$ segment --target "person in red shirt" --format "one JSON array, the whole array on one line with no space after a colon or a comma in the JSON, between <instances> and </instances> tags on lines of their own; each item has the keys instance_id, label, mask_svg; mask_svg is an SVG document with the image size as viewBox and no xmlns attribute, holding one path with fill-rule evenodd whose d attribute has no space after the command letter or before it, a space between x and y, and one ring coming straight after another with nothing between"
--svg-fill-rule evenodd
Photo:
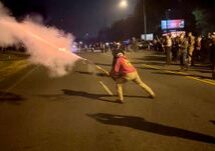
<instances>
[{"instance_id":1,"label":"person in red shirt","mask_svg":"<svg viewBox=\"0 0 215 151\"><path fill-rule=\"evenodd\" d=\"M130 62L123 53L118 53L116 56L116 62L112 70L111 76L115 79L117 87L117 91L119 99L117 100L121 103L125 102L124 101L123 92L123 84L127 82L128 81L132 81L136 83L138 85L144 90L148 93L149 93L150 97L153 98L155 97L155 93L153 92L151 88L144 83L143 82L139 76L136 69Z\"/></svg>"}]
</instances>

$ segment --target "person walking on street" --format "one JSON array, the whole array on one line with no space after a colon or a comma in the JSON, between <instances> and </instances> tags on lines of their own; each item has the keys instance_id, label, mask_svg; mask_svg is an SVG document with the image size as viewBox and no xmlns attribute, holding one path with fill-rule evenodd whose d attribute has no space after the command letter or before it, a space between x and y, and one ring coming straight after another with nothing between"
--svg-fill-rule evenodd
<instances>
[{"instance_id":1,"label":"person walking on street","mask_svg":"<svg viewBox=\"0 0 215 151\"><path fill-rule=\"evenodd\" d=\"M151 88L144 83L143 82L140 77L136 69L130 62L123 53L119 53L115 56L117 57L116 62L112 71L111 76L115 79L116 83L118 98L119 103L123 103L124 102L123 91L123 84L127 82L128 81L132 81L136 83L138 85L149 94L151 98L154 98L155 96L155 94Z\"/></svg>"}]
</instances>

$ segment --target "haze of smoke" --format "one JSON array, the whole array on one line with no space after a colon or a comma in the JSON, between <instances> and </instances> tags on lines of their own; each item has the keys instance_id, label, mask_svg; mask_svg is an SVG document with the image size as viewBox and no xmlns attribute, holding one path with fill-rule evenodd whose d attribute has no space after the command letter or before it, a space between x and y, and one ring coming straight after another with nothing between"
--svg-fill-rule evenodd
<instances>
[{"instance_id":1,"label":"haze of smoke","mask_svg":"<svg viewBox=\"0 0 215 151\"><path fill-rule=\"evenodd\" d=\"M70 34L65 34L64 32L52 27L48 27L35 23L28 19L20 23L15 20L15 18L11 17L8 12L9 12L0 2L0 34L1 32L0 41L0 46L5 47L11 45L15 45L21 42L27 48L27 52L31 55L29 61L34 64L38 65L42 65L46 67L50 72L52 76L62 76L66 75L77 60L82 59L80 57L70 51L72 44L74 41L74 37Z\"/></svg>"}]
</instances>

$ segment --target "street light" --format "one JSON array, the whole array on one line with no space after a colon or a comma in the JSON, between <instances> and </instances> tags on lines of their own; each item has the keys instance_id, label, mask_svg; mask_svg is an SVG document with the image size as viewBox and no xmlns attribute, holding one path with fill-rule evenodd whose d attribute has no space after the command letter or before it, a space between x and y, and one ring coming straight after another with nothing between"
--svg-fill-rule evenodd
<instances>
[{"instance_id":1,"label":"street light","mask_svg":"<svg viewBox=\"0 0 215 151\"><path fill-rule=\"evenodd\" d=\"M147 27L147 19L146 8L146 4L145 0L142 0L143 9L143 13L144 27L144 37L146 41Z\"/></svg>"},{"instance_id":2,"label":"street light","mask_svg":"<svg viewBox=\"0 0 215 151\"><path fill-rule=\"evenodd\" d=\"M126 0L121 0L119 4L119 7L123 9L127 8L128 6L128 1Z\"/></svg>"}]
</instances>

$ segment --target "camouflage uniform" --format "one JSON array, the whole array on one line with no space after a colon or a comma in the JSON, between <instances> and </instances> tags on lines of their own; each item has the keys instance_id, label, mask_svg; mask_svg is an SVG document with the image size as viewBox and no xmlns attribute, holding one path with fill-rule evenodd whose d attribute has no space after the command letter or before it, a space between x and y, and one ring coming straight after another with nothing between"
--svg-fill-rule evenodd
<instances>
[{"instance_id":1,"label":"camouflage uniform","mask_svg":"<svg viewBox=\"0 0 215 151\"><path fill-rule=\"evenodd\" d=\"M188 44L189 42L188 51L188 62L190 66L193 58L193 52L195 48L195 38L194 35L193 37L191 33L188 37Z\"/></svg>"},{"instance_id":2,"label":"camouflage uniform","mask_svg":"<svg viewBox=\"0 0 215 151\"><path fill-rule=\"evenodd\" d=\"M188 41L186 38L182 38L184 39L180 39L179 50L180 61L181 69L187 68L186 69L188 68L187 57L188 44L189 46Z\"/></svg>"}]
</instances>

